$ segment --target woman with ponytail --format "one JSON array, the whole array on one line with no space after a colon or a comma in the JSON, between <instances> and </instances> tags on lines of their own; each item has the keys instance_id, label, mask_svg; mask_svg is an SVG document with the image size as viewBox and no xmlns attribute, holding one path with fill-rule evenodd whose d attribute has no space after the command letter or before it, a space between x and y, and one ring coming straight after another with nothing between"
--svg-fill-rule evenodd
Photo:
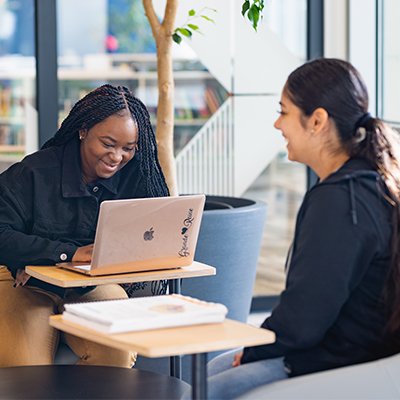
<instances>
[{"instance_id":1,"label":"woman with ponytail","mask_svg":"<svg viewBox=\"0 0 400 400\"><path fill-rule=\"evenodd\" d=\"M305 64L292 73L284 86L280 102L281 110L275 125L286 139L289 159L305 164L314 170L320 179L306 194L297 217L294 240L288 255L286 288L281 294L279 303L261 326L276 333L276 343L247 348L239 354L227 353L211 361L209 365L209 399L234 398L255 387L275 381L301 375L369 361L388 356L400 351L400 198L400 146L399 135L384 123L368 114L368 97L365 84L356 69L347 62L335 59L318 59Z\"/></svg>"},{"instance_id":2,"label":"woman with ponytail","mask_svg":"<svg viewBox=\"0 0 400 400\"><path fill-rule=\"evenodd\" d=\"M0 367L24 365L52 364L59 340L65 341L80 358L79 364L102 365L132 367L135 357L133 353L113 349L66 334L61 334L47 323L49 316L63 311L64 304L70 302L125 298L134 288L128 285L125 289L118 285L108 285L67 290L36 280L24 272L25 265L52 265L64 261L91 262L93 244L100 204L106 200L167 196L169 192L158 160L156 142L147 108L127 88L104 85L88 94L76 103L54 136L43 145L42 149L13 165L0 176Z\"/></svg>"}]
</instances>

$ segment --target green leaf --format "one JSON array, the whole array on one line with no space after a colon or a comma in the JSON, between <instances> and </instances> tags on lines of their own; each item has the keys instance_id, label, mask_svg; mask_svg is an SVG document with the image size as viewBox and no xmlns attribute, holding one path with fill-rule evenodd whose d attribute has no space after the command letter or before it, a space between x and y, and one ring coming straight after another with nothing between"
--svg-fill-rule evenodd
<instances>
[{"instance_id":1,"label":"green leaf","mask_svg":"<svg viewBox=\"0 0 400 400\"><path fill-rule=\"evenodd\" d=\"M196 13L194 9L193 9L189 11L189 16L194 16Z\"/></svg>"},{"instance_id":2,"label":"green leaf","mask_svg":"<svg viewBox=\"0 0 400 400\"><path fill-rule=\"evenodd\" d=\"M179 34L175 33L172 36L174 42L177 42L175 43L180 44L182 40L181 36Z\"/></svg>"},{"instance_id":3,"label":"green leaf","mask_svg":"<svg viewBox=\"0 0 400 400\"><path fill-rule=\"evenodd\" d=\"M189 37L193 34L190 32L191 31L185 28L177 28L178 31L183 35L187 37Z\"/></svg>"},{"instance_id":4,"label":"green leaf","mask_svg":"<svg viewBox=\"0 0 400 400\"><path fill-rule=\"evenodd\" d=\"M259 12L258 8L254 3L249 10L247 16L248 14L248 19L252 22L254 30L257 31L257 27L259 19Z\"/></svg>"},{"instance_id":5,"label":"green leaf","mask_svg":"<svg viewBox=\"0 0 400 400\"><path fill-rule=\"evenodd\" d=\"M208 17L204 15L201 15L199 16L207 20L208 21L213 22L211 23L215 23L214 20L213 20Z\"/></svg>"},{"instance_id":6,"label":"green leaf","mask_svg":"<svg viewBox=\"0 0 400 400\"><path fill-rule=\"evenodd\" d=\"M242 8L242 16L244 16L247 11L248 11L250 7L250 3L249 0L247 0L243 3Z\"/></svg>"},{"instance_id":7,"label":"green leaf","mask_svg":"<svg viewBox=\"0 0 400 400\"><path fill-rule=\"evenodd\" d=\"M195 31L199 30L199 27L196 25L191 24L187 24L189 28L193 29Z\"/></svg>"}]
</instances>

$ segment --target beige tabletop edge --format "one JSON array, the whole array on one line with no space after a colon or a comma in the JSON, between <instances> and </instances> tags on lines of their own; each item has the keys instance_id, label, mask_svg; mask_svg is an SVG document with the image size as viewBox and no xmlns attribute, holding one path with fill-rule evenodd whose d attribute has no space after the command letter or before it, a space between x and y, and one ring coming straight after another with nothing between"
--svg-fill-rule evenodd
<instances>
[{"instance_id":1,"label":"beige tabletop edge","mask_svg":"<svg viewBox=\"0 0 400 400\"><path fill-rule=\"evenodd\" d=\"M271 331L228 319L222 323L214 324L206 324L174 328L150 330L109 335L98 332L64 320L61 315L50 316L50 325L65 332L108 346L119 349L134 351L141 355L152 358L191 354L230 349L245 346L253 346L273 343L276 335Z\"/></svg>"},{"instance_id":2,"label":"beige tabletop edge","mask_svg":"<svg viewBox=\"0 0 400 400\"><path fill-rule=\"evenodd\" d=\"M87 286L100 285L116 283L129 283L170 279L176 279L215 275L216 269L208 265L194 261L190 266L164 270L129 273L93 277L76 272L67 270L57 266L26 266L25 270L27 274L45 282L61 287L65 288Z\"/></svg>"}]
</instances>

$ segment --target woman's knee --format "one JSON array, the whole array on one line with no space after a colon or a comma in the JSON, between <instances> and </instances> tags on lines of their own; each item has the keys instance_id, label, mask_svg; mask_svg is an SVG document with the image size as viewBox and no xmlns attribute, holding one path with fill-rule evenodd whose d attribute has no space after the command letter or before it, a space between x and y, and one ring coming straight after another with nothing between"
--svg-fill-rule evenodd
<instances>
[{"instance_id":1,"label":"woman's knee","mask_svg":"<svg viewBox=\"0 0 400 400\"><path fill-rule=\"evenodd\" d=\"M80 359L77 364L80 365L94 365L111 366L128 368L132 368L136 360L137 354L129 351L125 351L113 348L80 338L76 336L65 333L62 333L62 339L74 352Z\"/></svg>"},{"instance_id":2,"label":"woman's knee","mask_svg":"<svg viewBox=\"0 0 400 400\"><path fill-rule=\"evenodd\" d=\"M78 293L71 289L67 291L66 299L61 302L59 306L59 311L61 314L64 310L64 304L71 303L85 302L106 300L123 299L128 297L124 289L120 285L114 284L108 285L99 285L94 289L82 295Z\"/></svg>"},{"instance_id":3,"label":"woman's knee","mask_svg":"<svg viewBox=\"0 0 400 400\"><path fill-rule=\"evenodd\" d=\"M227 370L216 375L210 377L208 381L208 395L209 399L233 399L250 390L265 384L288 378L288 375L285 371L283 358L276 358L278 359L262 360L249 363L233 368Z\"/></svg>"},{"instance_id":4,"label":"woman's knee","mask_svg":"<svg viewBox=\"0 0 400 400\"><path fill-rule=\"evenodd\" d=\"M67 344L80 359L77 364L86 365L97 365L114 366L130 368L133 366L136 360L136 353L115 349L86 340L66 333L61 333L61 340ZM66 299L60 304L59 311L61 314L64 310L64 304L71 303L121 299L128 298L125 290L119 285L110 284L112 285L101 285L90 291L82 295L70 290L67 294Z\"/></svg>"},{"instance_id":5,"label":"woman's knee","mask_svg":"<svg viewBox=\"0 0 400 400\"><path fill-rule=\"evenodd\" d=\"M43 291L27 287L22 287L14 288L9 280L1 280L0 285L0 367L27 365L52 364L59 336L59 332L49 325L49 317L54 314L56 309L55 300L51 296L47 296Z\"/></svg>"}]
</instances>

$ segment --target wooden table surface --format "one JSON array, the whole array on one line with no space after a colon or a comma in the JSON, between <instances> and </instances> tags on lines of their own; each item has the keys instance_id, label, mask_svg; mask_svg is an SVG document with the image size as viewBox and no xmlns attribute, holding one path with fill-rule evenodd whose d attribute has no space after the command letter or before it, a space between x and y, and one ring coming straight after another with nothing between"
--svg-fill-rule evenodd
<instances>
[{"instance_id":1,"label":"wooden table surface","mask_svg":"<svg viewBox=\"0 0 400 400\"><path fill-rule=\"evenodd\" d=\"M119 334L103 334L98 332L64 320L61 315L50 316L50 325L58 329L77 336L108 346L124 350L134 351L141 355L152 358L157 357L164 357L224 350L244 346L252 346L273 343L276 335L271 331L228 319L225 319L223 323L198 325L164 329L149 330Z\"/></svg>"},{"instance_id":2,"label":"wooden table surface","mask_svg":"<svg viewBox=\"0 0 400 400\"><path fill-rule=\"evenodd\" d=\"M215 275L216 269L206 264L194 261L190 266L156 271L149 271L111 275L98 276L94 277L67 270L57 266L27 266L25 269L26 273L40 280L61 287L65 288L100 285L119 283L130 283L147 281L166 280Z\"/></svg>"}]
</instances>

